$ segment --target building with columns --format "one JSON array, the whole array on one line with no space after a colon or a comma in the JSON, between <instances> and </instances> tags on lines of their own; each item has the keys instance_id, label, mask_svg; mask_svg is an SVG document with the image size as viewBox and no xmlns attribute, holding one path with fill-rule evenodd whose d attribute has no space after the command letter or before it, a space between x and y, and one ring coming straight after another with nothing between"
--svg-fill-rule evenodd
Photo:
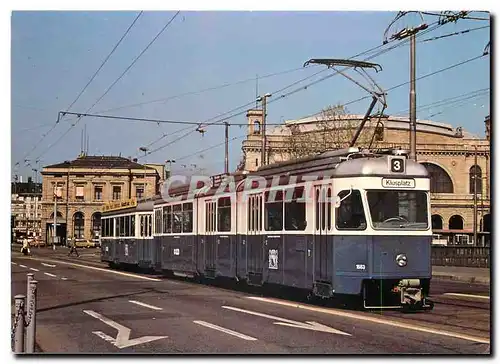
<instances>
[{"instance_id":1,"label":"building with columns","mask_svg":"<svg viewBox=\"0 0 500 364\"><path fill-rule=\"evenodd\" d=\"M490 117L486 116L485 121L486 138L481 138L473 135L460 127L454 128L448 124L425 120L417 120L417 161L423 164L429 171L431 180L431 202L433 230L437 239L443 239L449 244L473 244L474 225L478 234L478 245L489 245L491 226L490 203L490 136L491 132ZM325 120L324 112L304 119L286 121L281 125L273 127L266 127L266 156L267 163L277 162L299 156L301 151L306 151L305 155L346 146L363 118L363 115L343 115L335 117L335 127L330 130L325 130L325 123L332 120ZM409 119L384 115L377 115L369 118L358 139L357 146L363 147L386 148L398 147L409 150ZM242 145L243 155L240 169L254 171L260 166L262 143L261 127L263 119L262 110L254 109L247 112L248 127L247 136ZM473 219L475 210L477 219Z\"/></svg>"},{"instance_id":2,"label":"building with columns","mask_svg":"<svg viewBox=\"0 0 500 364\"><path fill-rule=\"evenodd\" d=\"M42 239L50 245L53 240L53 233L54 211L57 211L56 215L57 225L56 243L65 244L68 237L74 236L77 240L92 240L100 236L101 214L104 203L112 201L123 201L151 197L158 193L165 173L159 165L138 164L136 160L114 156L91 156L83 155L74 160L47 166L42 169L42 222Z\"/></svg>"}]
</instances>

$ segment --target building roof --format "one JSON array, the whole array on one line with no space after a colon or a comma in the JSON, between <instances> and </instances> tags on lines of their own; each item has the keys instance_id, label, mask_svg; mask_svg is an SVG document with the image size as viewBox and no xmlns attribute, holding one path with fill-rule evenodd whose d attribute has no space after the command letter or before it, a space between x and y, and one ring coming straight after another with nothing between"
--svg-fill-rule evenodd
<instances>
[{"instance_id":1,"label":"building roof","mask_svg":"<svg viewBox=\"0 0 500 364\"><path fill-rule=\"evenodd\" d=\"M444 123L428 120L424 120L416 119L417 131L430 132L448 136L469 139L481 139L481 138L466 131L461 127L454 128L452 125ZM268 135L290 135L290 126L296 125L300 125L300 132L306 132L320 130L319 121L324 120L324 113L320 113L296 120L286 120L283 125L277 126L268 130ZM408 117L386 116L381 119L386 128L393 129L410 129L410 121ZM346 114L334 118L341 123L345 121L346 125L349 121L353 121L356 127L365 115ZM372 124L377 122L378 117L371 117L367 123L367 127Z\"/></svg>"},{"instance_id":2,"label":"building roof","mask_svg":"<svg viewBox=\"0 0 500 364\"><path fill-rule=\"evenodd\" d=\"M55 164L46 166L43 168L85 168L108 169L143 169L145 168L152 169L133 161L127 158L116 156L83 156L71 161L66 161L62 163Z\"/></svg>"}]
</instances>

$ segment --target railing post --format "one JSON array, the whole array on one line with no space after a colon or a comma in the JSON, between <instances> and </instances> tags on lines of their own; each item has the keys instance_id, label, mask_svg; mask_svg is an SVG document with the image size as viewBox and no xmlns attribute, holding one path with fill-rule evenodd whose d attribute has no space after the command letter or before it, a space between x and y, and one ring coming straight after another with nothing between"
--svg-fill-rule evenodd
<instances>
[{"instance_id":1,"label":"railing post","mask_svg":"<svg viewBox=\"0 0 500 364\"><path fill-rule=\"evenodd\" d=\"M37 280L31 280L28 289L28 296L32 300L28 300L26 313L28 317L28 325L26 331L26 347L25 349L26 353L35 353L36 325L36 311L37 289Z\"/></svg>"},{"instance_id":2,"label":"railing post","mask_svg":"<svg viewBox=\"0 0 500 364\"><path fill-rule=\"evenodd\" d=\"M14 353L22 353L24 349L24 315L25 295L15 295L15 306L14 329Z\"/></svg>"}]
</instances>

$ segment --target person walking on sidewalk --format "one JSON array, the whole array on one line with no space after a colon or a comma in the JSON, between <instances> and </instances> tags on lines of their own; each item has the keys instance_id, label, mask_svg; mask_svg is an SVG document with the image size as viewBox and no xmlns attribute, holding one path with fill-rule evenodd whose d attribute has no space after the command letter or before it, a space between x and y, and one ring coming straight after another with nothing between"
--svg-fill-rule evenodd
<instances>
[{"instance_id":1,"label":"person walking on sidewalk","mask_svg":"<svg viewBox=\"0 0 500 364\"><path fill-rule=\"evenodd\" d=\"M76 248L76 239L73 237L69 239L70 245L70 250L68 254L68 256L72 255L73 251L76 253L77 257L79 257L79 254Z\"/></svg>"}]
</instances>

